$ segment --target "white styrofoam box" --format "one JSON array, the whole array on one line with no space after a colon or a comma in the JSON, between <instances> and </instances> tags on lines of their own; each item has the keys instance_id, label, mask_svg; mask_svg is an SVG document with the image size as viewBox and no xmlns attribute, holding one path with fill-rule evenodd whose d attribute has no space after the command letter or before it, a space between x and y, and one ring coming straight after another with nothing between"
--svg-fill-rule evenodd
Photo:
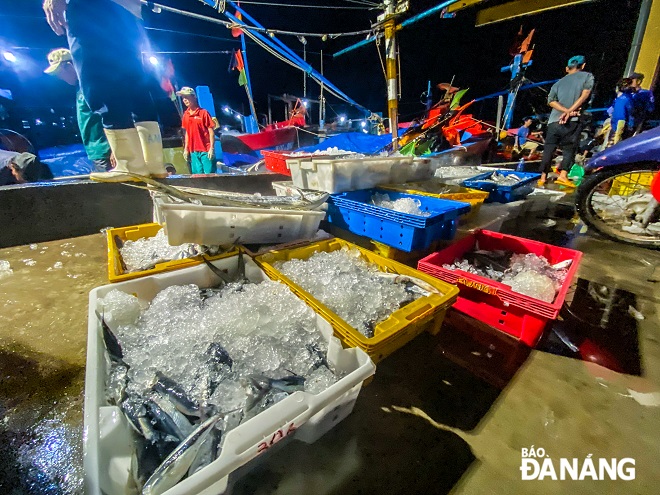
<instances>
[{"instance_id":1,"label":"white styrofoam box","mask_svg":"<svg viewBox=\"0 0 660 495\"><path fill-rule=\"evenodd\" d=\"M287 166L291 172L291 177L294 185L302 189L322 190L331 193L337 193L370 188L392 182L392 169L412 165L414 157L410 156L397 156L395 157L374 157L350 159L323 159L319 158L299 160L287 160ZM419 165L422 170L423 165Z\"/></svg>"},{"instance_id":2,"label":"white styrofoam box","mask_svg":"<svg viewBox=\"0 0 660 495\"><path fill-rule=\"evenodd\" d=\"M317 326L328 342L327 360L337 371L345 376L326 390L316 395L304 392L295 393L227 433L220 456L212 463L167 491L163 495L221 494L225 492L233 472L264 453L281 440L292 439L313 443L351 413L364 380L374 374L375 366L367 354L359 348L344 349L326 320L317 314ZM98 308L98 300L116 288L150 302L161 290L174 285L195 284L203 288L217 285L217 277L205 264L193 267L99 287L92 290L89 296L88 331L85 388L83 454L85 477L85 495L127 495L132 493L129 488L131 459L134 447L134 433L125 416L117 406L108 405L105 396L105 385L107 365L101 327L95 312ZM251 258L245 257L246 276L251 282L270 280ZM233 275L237 269L237 256L212 262L215 266Z\"/></svg>"},{"instance_id":3,"label":"white styrofoam box","mask_svg":"<svg viewBox=\"0 0 660 495\"><path fill-rule=\"evenodd\" d=\"M282 243L312 237L318 229L320 222L325 216L325 212L317 210L293 210L225 207L198 205L188 203L176 202L167 197L160 196L153 199L157 210L158 223L164 224L169 243L176 246L185 243L195 243L209 245L224 245L236 243L239 239L242 244Z\"/></svg>"},{"instance_id":4,"label":"white styrofoam box","mask_svg":"<svg viewBox=\"0 0 660 495\"><path fill-rule=\"evenodd\" d=\"M295 187L293 181L272 181L272 186L277 196L291 196L300 197L300 189Z\"/></svg>"}]
</instances>

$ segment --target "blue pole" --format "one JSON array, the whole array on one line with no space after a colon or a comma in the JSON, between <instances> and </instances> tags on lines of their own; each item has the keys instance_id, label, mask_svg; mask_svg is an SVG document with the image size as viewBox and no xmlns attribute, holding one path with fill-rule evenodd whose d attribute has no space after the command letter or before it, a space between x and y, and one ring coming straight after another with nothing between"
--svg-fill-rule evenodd
<instances>
[{"instance_id":1,"label":"blue pole","mask_svg":"<svg viewBox=\"0 0 660 495\"><path fill-rule=\"evenodd\" d=\"M550 80L521 86L520 90L524 90L551 84L553 84L559 80L557 79L553 80ZM508 94L508 91L501 91L481 97L475 99L474 102L477 102L507 94Z\"/></svg>"},{"instance_id":2,"label":"blue pole","mask_svg":"<svg viewBox=\"0 0 660 495\"><path fill-rule=\"evenodd\" d=\"M515 88L511 88L508 93L507 103L505 108L504 117L504 122L503 129L508 130L511 126L513 115L513 110L517 91ZM522 69L522 54L517 54L514 58L513 62L510 68L511 72L511 81L514 81Z\"/></svg>"},{"instance_id":3,"label":"blue pole","mask_svg":"<svg viewBox=\"0 0 660 495\"><path fill-rule=\"evenodd\" d=\"M377 36L370 36L370 37L346 48L341 50L340 51L333 54L333 58L335 58L339 56L349 52L360 47L368 44L375 40L376 40Z\"/></svg>"},{"instance_id":4,"label":"blue pole","mask_svg":"<svg viewBox=\"0 0 660 495\"><path fill-rule=\"evenodd\" d=\"M403 28L434 14L439 11L457 2L459 0L448 0L430 9L408 19L400 24L397 29Z\"/></svg>"}]
</instances>

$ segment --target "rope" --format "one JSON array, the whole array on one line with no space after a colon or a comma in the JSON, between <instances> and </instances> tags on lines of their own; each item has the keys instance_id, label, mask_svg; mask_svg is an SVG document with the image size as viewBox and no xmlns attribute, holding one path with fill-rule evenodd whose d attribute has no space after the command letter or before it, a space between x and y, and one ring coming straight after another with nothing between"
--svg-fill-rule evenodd
<instances>
[{"instance_id":1,"label":"rope","mask_svg":"<svg viewBox=\"0 0 660 495\"><path fill-rule=\"evenodd\" d=\"M378 52L379 58L383 72L384 77L386 82L387 82L387 76L386 71L380 50L380 39L378 39L375 44Z\"/></svg>"},{"instance_id":2,"label":"rope","mask_svg":"<svg viewBox=\"0 0 660 495\"><path fill-rule=\"evenodd\" d=\"M349 36L357 36L371 33L373 29L367 29L359 31L336 33L309 33L263 28L259 28L247 25L238 25L232 22L221 20L187 11L182 10L156 3L152 3L147 0L140 0L142 4L153 6L165 11L182 15L222 25L229 29L234 28L240 28L245 32L250 30L263 33L268 35L275 34L324 38L335 38Z\"/></svg>"}]
</instances>

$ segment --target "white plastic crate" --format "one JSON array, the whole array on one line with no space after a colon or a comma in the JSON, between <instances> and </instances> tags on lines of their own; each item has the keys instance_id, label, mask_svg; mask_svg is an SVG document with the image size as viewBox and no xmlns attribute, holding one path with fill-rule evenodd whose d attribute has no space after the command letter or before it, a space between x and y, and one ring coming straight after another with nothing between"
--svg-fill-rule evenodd
<instances>
[{"instance_id":1,"label":"white plastic crate","mask_svg":"<svg viewBox=\"0 0 660 495\"><path fill-rule=\"evenodd\" d=\"M313 443L351 413L363 382L375 372L375 366L367 354L358 348L344 349L326 320L317 314L317 327L328 340L327 360L338 372L347 375L323 392L315 395L303 392L295 393L227 433L220 456L212 463L167 491L162 495L218 495L226 492L230 483L236 482L232 473L239 470L242 475L251 467L248 463L265 454L280 441L293 439ZM83 456L86 494L125 495L134 493L129 488L130 467L134 441L133 431L125 417L118 407L106 404L105 393L106 361L101 327L95 312L99 299L115 288L149 301L160 291L172 285L196 284L201 287L210 287L217 283L217 278L206 265L193 267L100 287L92 290L89 297L87 355L85 385L84 433ZM270 279L250 258L246 257L246 275L249 280L258 282ZM237 256L212 262L216 267L227 270L231 276L237 270Z\"/></svg>"},{"instance_id":2,"label":"white plastic crate","mask_svg":"<svg viewBox=\"0 0 660 495\"><path fill-rule=\"evenodd\" d=\"M416 180L422 180L430 177L431 172L429 162L425 160L418 160L413 165L414 157L410 156L397 156L395 157L373 157L353 159L318 159L287 160L287 166L291 172L291 177L294 185L302 189L322 190L331 193L337 193L370 188L383 184Z\"/></svg>"},{"instance_id":3,"label":"white plastic crate","mask_svg":"<svg viewBox=\"0 0 660 495\"><path fill-rule=\"evenodd\" d=\"M219 207L176 202L166 197L154 197L154 205L156 209L155 217L159 223L164 224L169 243L176 246L185 243L195 243L209 245L221 245L232 244L239 240L243 244L279 244L313 236L318 229L320 222L325 216L325 212L317 210L295 210Z\"/></svg>"}]
</instances>

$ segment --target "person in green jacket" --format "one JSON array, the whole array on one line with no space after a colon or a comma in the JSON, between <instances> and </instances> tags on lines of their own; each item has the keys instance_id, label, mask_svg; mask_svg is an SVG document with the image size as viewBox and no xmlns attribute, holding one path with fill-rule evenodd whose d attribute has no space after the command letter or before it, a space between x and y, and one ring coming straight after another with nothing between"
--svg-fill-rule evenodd
<instances>
[{"instance_id":1,"label":"person in green jacket","mask_svg":"<svg viewBox=\"0 0 660 495\"><path fill-rule=\"evenodd\" d=\"M61 48L51 51L48 55L49 66L44 72L49 75L53 75L72 86L77 86L76 101L77 119L81 137L87 156L93 163L96 172L104 172L109 170L114 166L111 149L104 132L101 116L91 110L84 98L83 94L79 87L78 77L72 62L72 56L68 49Z\"/></svg>"}]
</instances>

